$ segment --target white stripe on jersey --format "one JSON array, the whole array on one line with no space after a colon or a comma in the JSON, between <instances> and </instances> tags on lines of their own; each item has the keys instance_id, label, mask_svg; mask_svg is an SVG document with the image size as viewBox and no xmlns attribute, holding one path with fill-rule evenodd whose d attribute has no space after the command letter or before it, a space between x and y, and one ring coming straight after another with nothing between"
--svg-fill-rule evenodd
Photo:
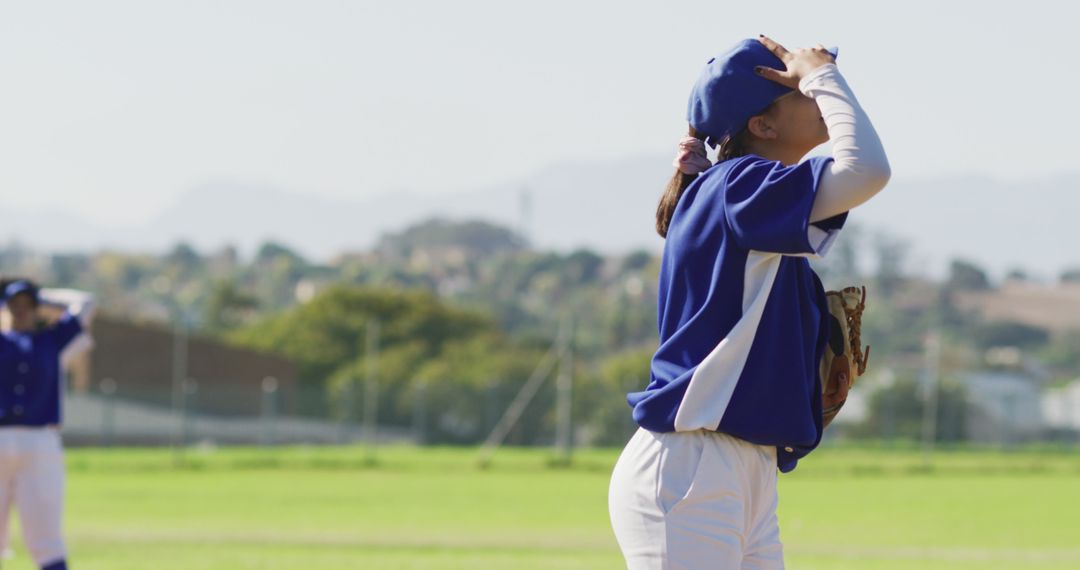
<instances>
[{"instance_id":1,"label":"white stripe on jersey","mask_svg":"<svg viewBox=\"0 0 1080 570\"><path fill-rule=\"evenodd\" d=\"M701 429L716 430L731 399L748 357L783 256L779 254L751 251L748 255L745 268L743 294L743 315L730 332L706 357L693 373L677 411L674 424L676 431L690 431Z\"/></svg>"}]
</instances>

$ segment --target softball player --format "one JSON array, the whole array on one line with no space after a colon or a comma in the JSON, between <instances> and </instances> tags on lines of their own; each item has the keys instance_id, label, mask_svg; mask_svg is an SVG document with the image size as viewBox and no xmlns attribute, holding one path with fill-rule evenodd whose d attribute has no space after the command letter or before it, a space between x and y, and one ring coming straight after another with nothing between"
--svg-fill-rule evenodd
<instances>
[{"instance_id":1,"label":"softball player","mask_svg":"<svg viewBox=\"0 0 1080 570\"><path fill-rule=\"evenodd\" d=\"M40 290L31 281L17 280L3 286L0 296L10 315L10 329L0 334L0 539L6 547L8 532L9 507L13 504L19 513L28 550L37 565L44 570L66 570L66 550L61 531L64 485L64 463L59 432L62 392L61 359L71 357L71 350L87 348L88 342L83 332L94 312L90 295L70 290ZM39 303L64 307L65 313L55 324L44 326L38 320Z\"/></svg>"},{"instance_id":2,"label":"softball player","mask_svg":"<svg viewBox=\"0 0 1080 570\"><path fill-rule=\"evenodd\" d=\"M645 390L627 395L639 428L618 459L610 484L609 509L615 534L630 570L761 569L784 568L777 518L777 470L788 472L819 443L822 432L821 387L818 370L827 334L825 293L807 258L826 254L851 210L884 188L891 173L881 142L835 64L835 53L819 47L789 51L764 36L744 41L709 62L691 92L688 111L689 134L680 142L675 174L657 210L657 231L666 238L659 279L659 345L651 364L651 380ZM831 139L833 156L802 159L812 149ZM707 158L706 146L719 147L716 165Z\"/></svg>"}]
</instances>

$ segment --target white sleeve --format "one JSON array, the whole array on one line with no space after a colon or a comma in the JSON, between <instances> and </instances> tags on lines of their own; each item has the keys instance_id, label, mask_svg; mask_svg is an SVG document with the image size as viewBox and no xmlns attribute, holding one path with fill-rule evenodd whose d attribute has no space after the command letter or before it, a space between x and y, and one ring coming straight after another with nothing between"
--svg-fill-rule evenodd
<instances>
[{"instance_id":1,"label":"white sleeve","mask_svg":"<svg viewBox=\"0 0 1080 570\"><path fill-rule=\"evenodd\" d=\"M87 352L95 346L92 338L84 332L74 338L60 353L60 361L62 366L67 369L75 358Z\"/></svg>"},{"instance_id":2,"label":"white sleeve","mask_svg":"<svg viewBox=\"0 0 1080 570\"><path fill-rule=\"evenodd\" d=\"M829 164L821 179L810 218L811 222L817 222L848 211L868 200L884 188L891 175L890 167L882 144L874 128L835 64L828 64L817 69L799 82L799 90L805 95L814 99L822 113L833 147L833 162Z\"/></svg>"},{"instance_id":3,"label":"white sleeve","mask_svg":"<svg viewBox=\"0 0 1080 570\"><path fill-rule=\"evenodd\" d=\"M39 298L42 303L63 308L68 313L79 320L84 329L90 325L96 309L93 294L73 289L40 289Z\"/></svg>"}]
</instances>

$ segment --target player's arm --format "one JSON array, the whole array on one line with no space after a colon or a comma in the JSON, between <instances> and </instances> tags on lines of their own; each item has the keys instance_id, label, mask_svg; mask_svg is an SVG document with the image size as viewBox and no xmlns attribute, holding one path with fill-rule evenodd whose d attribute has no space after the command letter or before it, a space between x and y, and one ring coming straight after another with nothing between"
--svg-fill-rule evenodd
<instances>
[{"instance_id":1,"label":"player's arm","mask_svg":"<svg viewBox=\"0 0 1080 570\"><path fill-rule=\"evenodd\" d=\"M72 289L42 289L39 293L40 304L63 311L63 315L57 323L50 328L49 333L54 336L60 349L60 361L66 367L74 358L92 348L93 341L87 332L96 309L93 296L88 293Z\"/></svg>"},{"instance_id":2,"label":"player's arm","mask_svg":"<svg viewBox=\"0 0 1080 570\"><path fill-rule=\"evenodd\" d=\"M890 177L891 171L883 146L877 133L835 64L828 64L817 68L798 83L799 90L818 104L827 127L833 148L833 159L822 176L810 216L810 222L818 222L848 211L866 202L884 188Z\"/></svg>"},{"instance_id":3,"label":"player's arm","mask_svg":"<svg viewBox=\"0 0 1080 570\"><path fill-rule=\"evenodd\" d=\"M78 320L82 328L88 328L96 310L96 306L93 295L87 292L71 289L44 288L40 290L39 297L41 304L58 309Z\"/></svg>"}]
</instances>

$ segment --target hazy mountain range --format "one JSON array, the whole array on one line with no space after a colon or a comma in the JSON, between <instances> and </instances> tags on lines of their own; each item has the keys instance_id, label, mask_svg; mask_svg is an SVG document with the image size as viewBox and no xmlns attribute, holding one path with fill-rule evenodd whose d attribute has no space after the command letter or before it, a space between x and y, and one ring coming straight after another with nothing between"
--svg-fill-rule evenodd
<instances>
[{"instance_id":1,"label":"hazy mountain range","mask_svg":"<svg viewBox=\"0 0 1080 570\"><path fill-rule=\"evenodd\" d=\"M652 228L656 201L671 172L668 158L645 157L619 161L562 163L543 170L520 181L474 191L433 195L396 192L354 201L312 196L277 188L222 182L192 188L147 224L134 227L98 227L79 218L77 211L32 212L0 209L0 239L14 239L33 248L54 251L90 251L106 247L134 251L161 251L183 239L205 252L230 243L247 252L269 238L280 241L317 260L371 247L379 235L431 217L486 219L520 229L538 247L564 250L584 246L611 253L640 248L659 250L663 244ZM1080 172L1024 183L1008 183L972 176L915 180L896 173L886 192L855 212L852 219L863 228L862 236L881 230L911 242L910 266L935 273L953 256L967 257L998 274L1017 267L1050 279L1066 267L1080 267L1080 220Z\"/></svg>"}]
</instances>

